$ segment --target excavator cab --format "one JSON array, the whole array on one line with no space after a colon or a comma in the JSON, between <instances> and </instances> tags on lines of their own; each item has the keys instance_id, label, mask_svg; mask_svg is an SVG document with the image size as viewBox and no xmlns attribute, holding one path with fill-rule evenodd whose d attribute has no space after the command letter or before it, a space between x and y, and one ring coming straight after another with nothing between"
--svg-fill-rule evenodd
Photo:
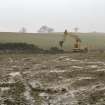
<instances>
[{"instance_id":1,"label":"excavator cab","mask_svg":"<svg viewBox=\"0 0 105 105\"><path fill-rule=\"evenodd\" d=\"M74 43L74 48L80 48L80 42L77 38L76 41L75 45Z\"/></svg>"}]
</instances>

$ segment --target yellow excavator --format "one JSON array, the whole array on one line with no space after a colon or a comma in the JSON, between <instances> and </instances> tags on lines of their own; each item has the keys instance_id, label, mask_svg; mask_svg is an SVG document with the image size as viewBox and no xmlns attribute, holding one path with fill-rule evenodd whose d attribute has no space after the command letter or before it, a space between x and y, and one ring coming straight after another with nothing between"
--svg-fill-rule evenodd
<instances>
[{"instance_id":1,"label":"yellow excavator","mask_svg":"<svg viewBox=\"0 0 105 105\"><path fill-rule=\"evenodd\" d=\"M81 48L81 46L82 40L76 35L70 32L67 32L67 30L64 31L63 39L60 41L59 42L60 47L62 48L64 43L65 42L68 35L71 37L75 40L74 46L72 50L72 52L87 52L88 50L88 48L87 47L83 48Z\"/></svg>"}]
</instances>

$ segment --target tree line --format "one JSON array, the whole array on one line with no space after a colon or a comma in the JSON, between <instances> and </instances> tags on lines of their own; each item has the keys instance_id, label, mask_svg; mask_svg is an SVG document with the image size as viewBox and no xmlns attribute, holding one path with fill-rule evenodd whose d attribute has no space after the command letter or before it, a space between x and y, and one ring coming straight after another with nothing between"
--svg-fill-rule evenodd
<instances>
[{"instance_id":1,"label":"tree line","mask_svg":"<svg viewBox=\"0 0 105 105\"><path fill-rule=\"evenodd\" d=\"M52 28L46 25L42 25L38 30L37 32L40 33L50 33L55 31L54 28ZM18 31L21 33L26 33L27 31L28 30L24 27L23 27ZM78 32L79 28L77 27L75 27L74 30L74 32Z\"/></svg>"}]
</instances>

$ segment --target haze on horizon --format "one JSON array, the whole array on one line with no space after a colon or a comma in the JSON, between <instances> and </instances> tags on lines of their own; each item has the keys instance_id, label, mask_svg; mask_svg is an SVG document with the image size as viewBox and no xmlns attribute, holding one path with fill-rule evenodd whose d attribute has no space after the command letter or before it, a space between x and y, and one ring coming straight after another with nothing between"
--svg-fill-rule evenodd
<instances>
[{"instance_id":1,"label":"haze on horizon","mask_svg":"<svg viewBox=\"0 0 105 105\"><path fill-rule=\"evenodd\" d=\"M55 29L55 31L60 32L64 31L64 29L67 29L73 31L73 28L78 27L80 32L91 32L95 31L100 32L105 32L105 0L0 0L0 31L4 31L6 32L10 31L15 32L19 31L22 27L24 27L26 28L28 32L37 32L37 31L42 25L46 25Z\"/></svg>"}]
</instances>

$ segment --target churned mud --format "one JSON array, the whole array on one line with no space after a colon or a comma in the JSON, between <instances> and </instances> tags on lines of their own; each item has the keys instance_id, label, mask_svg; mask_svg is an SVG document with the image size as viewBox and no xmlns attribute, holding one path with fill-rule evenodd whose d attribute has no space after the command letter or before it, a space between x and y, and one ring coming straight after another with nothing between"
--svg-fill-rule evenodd
<instances>
[{"instance_id":1,"label":"churned mud","mask_svg":"<svg viewBox=\"0 0 105 105\"><path fill-rule=\"evenodd\" d=\"M52 55L42 54L38 54L36 55L21 57L23 56L19 57L12 56L2 57L0 61L0 105L104 105L105 103L105 63L104 54L103 56L91 54L90 55L86 54L60 54Z\"/></svg>"}]
</instances>

